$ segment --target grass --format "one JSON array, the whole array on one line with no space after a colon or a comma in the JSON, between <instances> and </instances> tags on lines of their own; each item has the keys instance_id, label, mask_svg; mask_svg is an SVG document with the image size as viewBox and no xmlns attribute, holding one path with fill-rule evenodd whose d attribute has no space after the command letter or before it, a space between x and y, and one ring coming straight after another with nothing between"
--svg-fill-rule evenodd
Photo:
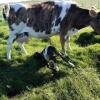
<instances>
[{"instance_id":1,"label":"grass","mask_svg":"<svg viewBox=\"0 0 100 100\"><path fill-rule=\"evenodd\" d=\"M67 51L68 55L74 60L76 67L74 68L69 67L67 64L60 59L58 59L57 64L59 68L59 70L55 77L47 67L40 64L39 62L40 61L35 59L34 54L36 51L40 51L46 46L51 43L47 42L49 41L44 41L33 38L27 43L26 42L25 46L28 52L28 55L24 55L18 47L16 41L13 45L12 54L12 60L7 60L6 57L6 46L7 39L9 35L8 28L6 22L5 22L1 20L0 23L0 100L100 100L100 36L95 34L91 28L89 27L83 29L72 37L71 39L71 43L72 51ZM53 45L59 50L61 50L60 46L59 37L55 36L51 38L53 42Z\"/></svg>"},{"instance_id":2,"label":"grass","mask_svg":"<svg viewBox=\"0 0 100 100\"><path fill-rule=\"evenodd\" d=\"M100 9L100 0L83 0L85 1L81 0L74 0L77 2L82 6L86 8L90 8L89 9L93 6L94 6L99 9Z\"/></svg>"}]
</instances>

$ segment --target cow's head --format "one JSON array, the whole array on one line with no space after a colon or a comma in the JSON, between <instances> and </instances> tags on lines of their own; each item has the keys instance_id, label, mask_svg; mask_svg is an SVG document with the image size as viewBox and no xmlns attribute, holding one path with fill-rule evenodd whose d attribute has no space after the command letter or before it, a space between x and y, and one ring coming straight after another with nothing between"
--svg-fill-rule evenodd
<instances>
[{"instance_id":1,"label":"cow's head","mask_svg":"<svg viewBox=\"0 0 100 100\"><path fill-rule=\"evenodd\" d=\"M95 32L100 35L100 12L97 11L95 7L92 7L90 11L89 12L89 13L92 18L92 19L91 23L90 23Z\"/></svg>"}]
</instances>

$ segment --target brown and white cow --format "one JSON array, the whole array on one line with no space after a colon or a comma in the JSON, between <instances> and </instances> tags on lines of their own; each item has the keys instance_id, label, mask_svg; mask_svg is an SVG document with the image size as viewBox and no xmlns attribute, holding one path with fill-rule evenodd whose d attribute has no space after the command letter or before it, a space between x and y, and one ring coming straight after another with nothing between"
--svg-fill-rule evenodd
<instances>
[{"instance_id":1,"label":"brown and white cow","mask_svg":"<svg viewBox=\"0 0 100 100\"><path fill-rule=\"evenodd\" d=\"M64 46L66 41L67 45L67 48L70 48L70 35L74 33L78 30L87 26L91 25L98 34L100 33L100 12L98 12L93 8L90 10L79 7L75 2L69 1L47 1L49 2L44 2L36 4L31 5L25 4L27 5L21 4L13 4L8 6L6 5L3 10L3 15L6 21L7 19L10 30L10 35L7 42L7 58L10 59L11 59L11 49L13 41L15 40L19 41L18 43L21 49L26 53L26 51L22 43L26 41L28 37L34 37L43 39L48 38L54 35L59 34L60 38L61 46L63 51L65 51Z\"/></svg>"}]
</instances>

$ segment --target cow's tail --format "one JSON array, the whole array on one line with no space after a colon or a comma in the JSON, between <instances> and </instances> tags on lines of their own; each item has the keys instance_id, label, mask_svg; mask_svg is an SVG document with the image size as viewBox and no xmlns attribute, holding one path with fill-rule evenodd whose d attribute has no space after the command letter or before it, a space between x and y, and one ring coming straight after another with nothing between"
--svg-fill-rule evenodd
<instances>
[{"instance_id":1,"label":"cow's tail","mask_svg":"<svg viewBox=\"0 0 100 100\"><path fill-rule=\"evenodd\" d=\"M6 6L5 4L2 11L2 15L5 21L6 20L8 19L7 13L6 15L7 12L4 11L7 10L8 6L9 7L8 3Z\"/></svg>"},{"instance_id":2,"label":"cow's tail","mask_svg":"<svg viewBox=\"0 0 100 100\"><path fill-rule=\"evenodd\" d=\"M6 20L6 16L4 12L4 8L3 7L2 13L4 20Z\"/></svg>"}]
</instances>

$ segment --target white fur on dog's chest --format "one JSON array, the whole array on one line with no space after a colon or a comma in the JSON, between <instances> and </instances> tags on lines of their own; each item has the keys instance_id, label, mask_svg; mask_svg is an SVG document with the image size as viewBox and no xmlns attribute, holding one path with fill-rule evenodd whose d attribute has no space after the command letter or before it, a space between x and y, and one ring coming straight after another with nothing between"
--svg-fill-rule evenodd
<instances>
[{"instance_id":1,"label":"white fur on dog's chest","mask_svg":"<svg viewBox=\"0 0 100 100\"><path fill-rule=\"evenodd\" d=\"M50 46L46 47L43 53L43 55L46 61L47 60L48 62L49 58L49 57L47 53L48 51L48 47Z\"/></svg>"}]
</instances>

